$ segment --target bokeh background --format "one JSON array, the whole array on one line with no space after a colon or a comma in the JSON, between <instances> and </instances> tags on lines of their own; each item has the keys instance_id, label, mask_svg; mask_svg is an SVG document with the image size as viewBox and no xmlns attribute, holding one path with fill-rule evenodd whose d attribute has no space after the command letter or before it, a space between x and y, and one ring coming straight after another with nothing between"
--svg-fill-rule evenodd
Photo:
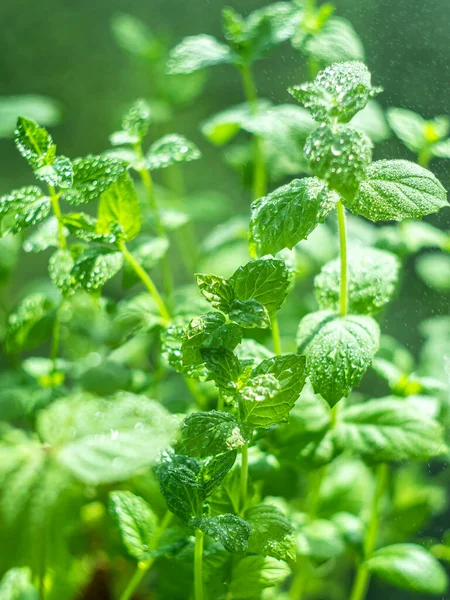
<instances>
[{"instance_id":1,"label":"bokeh background","mask_svg":"<svg viewBox=\"0 0 450 600\"><path fill-rule=\"evenodd\" d=\"M225 3L221 0L45 0L40 3L27 0L1 0L0 5L0 95L45 94L61 102L63 121L51 130L60 152L71 157L104 151L108 146L108 135L118 128L122 112L136 98L151 95L154 84L147 65L132 60L117 44L111 29L111 21L117 13L126 12L139 18L155 32L164 32L175 44L186 35L207 32L220 38L220 12ZM450 114L450 0L336 0L337 14L348 18L362 39L375 85L383 85L385 92L377 99L384 107L397 106L415 110L427 118ZM204 92L194 104L177 114L172 129L196 142L203 152L203 159L185 169L187 189L217 189L244 215L249 209L249 195L240 184L239 177L224 164L220 151L210 146L199 131L199 124L210 115L242 100L241 82L233 69L225 66L210 70ZM407 262L402 292L385 318L385 327L417 354L421 341L417 325L424 317L449 314L448 295L435 293L418 278L411 263ZM286 43L254 68L260 95L276 104L291 101L286 88L302 81L306 75L305 59ZM0 194L32 182L31 173L9 139L0 139ZM19 289L23 282L46 272L46 257L39 255L22 259L12 290ZM393 136L377 148L375 156L409 158L414 156ZM431 166L446 188L450 189L450 160L434 160ZM234 7L244 14L265 4L262 0L235 0ZM402 598L402 593L373 585L371 598ZM443 229L450 228L450 211L443 211L429 221ZM431 525L433 535L449 527L449 516Z\"/></svg>"}]
</instances>

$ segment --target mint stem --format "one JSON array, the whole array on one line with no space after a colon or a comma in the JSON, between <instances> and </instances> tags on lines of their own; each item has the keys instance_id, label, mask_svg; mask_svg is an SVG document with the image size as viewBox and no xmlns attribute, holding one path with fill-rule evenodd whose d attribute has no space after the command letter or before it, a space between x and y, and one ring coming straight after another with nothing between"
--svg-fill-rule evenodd
<instances>
[{"instance_id":1,"label":"mint stem","mask_svg":"<svg viewBox=\"0 0 450 600\"><path fill-rule=\"evenodd\" d=\"M341 266L340 283L340 316L346 316L348 312L348 275L347 252L347 244L346 223L345 208L340 200L337 204L337 211L339 231L340 249L340 262Z\"/></svg>"},{"instance_id":2,"label":"mint stem","mask_svg":"<svg viewBox=\"0 0 450 600\"><path fill-rule=\"evenodd\" d=\"M194 564L194 594L195 600L204 600L203 579L203 544L204 534L200 529L196 529L195 534Z\"/></svg>"},{"instance_id":3,"label":"mint stem","mask_svg":"<svg viewBox=\"0 0 450 600\"><path fill-rule=\"evenodd\" d=\"M248 477L248 443L241 447L241 464L240 487L240 513L243 514L246 506L247 499Z\"/></svg>"}]
</instances>

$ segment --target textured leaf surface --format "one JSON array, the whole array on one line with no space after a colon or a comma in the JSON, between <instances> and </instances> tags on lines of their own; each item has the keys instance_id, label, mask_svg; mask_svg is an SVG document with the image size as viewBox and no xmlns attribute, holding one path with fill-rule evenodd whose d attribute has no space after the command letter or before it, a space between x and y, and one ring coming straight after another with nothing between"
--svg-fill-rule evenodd
<instances>
[{"instance_id":1,"label":"textured leaf surface","mask_svg":"<svg viewBox=\"0 0 450 600\"><path fill-rule=\"evenodd\" d=\"M201 156L199 149L185 137L177 134L170 134L158 140L151 146L145 158L145 162L148 169L155 170L168 167L174 164L182 162L188 162L199 159Z\"/></svg>"},{"instance_id":2,"label":"textured leaf surface","mask_svg":"<svg viewBox=\"0 0 450 600\"><path fill-rule=\"evenodd\" d=\"M84 249L76 260L71 273L76 286L91 291L99 289L121 269L123 262L123 257L122 253L106 247L100 246L92 246Z\"/></svg>"},{"instance_id":3,"label":"textured leaf surface","mask_svg":"<svg viewBox=\"0 0 450 600\"><path fill-rule=\"evenodd\" d=\"M40 127L33 120L22 117L19 117L15 134L15 140L16 146L22 156L26 159L33 169L38 169L46 165L51 165L55 158L56 147L49 133L44 128Z\"/></svg>"},{"instance_id":4,"label":"textured leaf surface","mask_svg":"<svg viewBox=\"0 0 450 600\"><path fill-rule=\"evenodd\" d=\"M123 543L130 555L139 561L146 558L155 532L157 527L157 518L145 500L129 491L124 490L110 492L109 499L109 509L118 526Z\"/></svg>"},{"instance_id":5,"label":"textured leaf surface","mask_svg":"<svg viewBox=\"0 0 450 600\"><path fill-rule=\"evenodd\" d=\"M51 334L55 312L55 307L54 303L46 294L37 292L25 297L11 314L9 314L4 342L8 352L15 352L32 348L37 346L49 338Z\"/></svg>"},{"instance_id":6,"label":"textured leaf surface","mask_svg":"<svg viewBox=\"0 0 450 600\"><path fill-rule=\"evenodd\" d=\"M348 266L348 282L349 308L350 312L370 315L379 312L391 299L394 294L398 280L400 264L396 256L388 252L369 248L353 247L349 253ZM314 285L316 298L321 309L338 310L340 290L340 260L336 259L324 266L321 272L315 279Z\"/></svg>"},{"instance_id":7,"label":"textured leaf surface","mask_svg":"<svg viewBox=\"0 0 450 600\"><path fill-rule=\"evenodd\" d=\"M424 548L415 544L394 544L375 551L365 562L370 572L396 587L418 593L441 595L446 593L448 583L448 579L444 569L433 555Z\"/></svg>"},{"instance_id":8,"label":"textured leaf surface","mask_svg":"<svg viewBox=\"0 0 450 600\"><path fill-rule=\"evenodd\" d=\"M259 504L246 511L245 517L250 526L251 533L249 540L248 551L252 553L264 556L271 556L280 560L295 560L296 554L296 544L293 527L288 518L278 509L274 506L263 504Z\"/></svg>"},{"instance_id":9,"label":"textured leaf surface","mask_svg":"<svg viewBox=\"0 0 450 600\"><path fill-rule=\"evenodd\" d=\"M441 427L438 422L417 411L414 406L401 399L387 398L368 401L348 408L343 412L341 421L334 431L336 442L341 449L350 449L367 460L374 462L387 462L393 460L422 459L426 460L433 456L441 454L446 450Z\"/></svg>"},{"instance_id":10,"label":"textured leaf surface","mask_svg":"<svg viewBox=\"0 0 450 600\"><path fill-rule=\"evenodd\" d=\"M446 191L436 177L429 171L414 163L402 160L381 160L373 163L367 168L365 180L360 185L353 202L349 204L350 210L373 221L388 220L394 220L399 221L410 218L420 218L426 215L437 212L442 208L447 206Z\"/></svg>"},{"instance_id":11,"label":"textured leaf surface","mask_svg":"<svg viewBox=\"0 0 450 600\"><path fill-rule=\"evenodd\" d=\"M202 294L213 307L226 313L228 313L235 296L233 288L226 278L217 275L198 273L196 277L197 284Z\"/></svg>"},{"instance_id":12,"label":"textured leaf surface","mask_svg":"<svg viewBox=\"0 0 450 600\"><path fill-rule=\"evenodd\" d=\"M212 411L195 413L187 417L183 422L179 444L177 446L178 452L192 456L202 458L218 454L241 447L249 441L248 432L237 421L234 415L220 411Z\"/></svg>"},{"instance_id":13,"label":"textured leaf surface","mask_svg":"<svg viewBox=\"0 0 450 600\"><path fill-rule=\"evenodd\" d=\"M232 579L229 590L231 600L253 600L260 597L261 593L266 589L277 585L281 583L286 579L290 572L288 565L284 561L280 561L271 557L267 557L252 555L244 558L234 567L232 574Z\"/></svg>"},{"instance_id":14,"label":"textured leaf surface","mask_svg":"<svg viewBox=\"0 0 450 600\"><path fill-rule=\"evenodd\" d=\"M220 542L229 552L243 552L247 551L248 542L248 538L250 534L250 528L246 521L236 515L230 514L223 514L213 517L204 517L198 518L192 521L193 526L202 530L207 535L211 537L216 541Z\"/></svg>"},{"instance_id":15,"label":"textured leaf surface","mask_svg":"<svg viewBox=\"0 0 450 600\"><path fill-rule=\"evenodd\" d=\"M14 191L0 198L0 230L2 236L8 233L17 233L44 220L49 215L51 208L50 199L42 193L41 189L35 186L27 186Z\"/></svg>"},{"instance_id":16,"label":"textured leaf surface","mask_svg":"<svg viewBox=\"0 0 450 600\"><path fill-rule=\"evenodd\" d=\"M379 343L379 329L377 324L371 317L363 316L352 316L340 317L328 311L321 311L307 315L301 322L297 336L298 352L307 356L307 371L315 391L320 394L332 406L342 398L347 396L353 387L359 384L362 377L370 365Z\"/></svg>"},{"instance_id":17,"label":"textured leaf surface","mask_svg":"<svg viewBox=\"0 0 450 600\"><path fill-rule=\"evenodd\" d=\"M251 233L251 240L256 246L259 255L274 254L285 248L292 248L299 242L307 237L335 206L339 198L335 192L330 192L324 182L316 178L306 178L299 180L294 180L289 184L276 189L267 196L256 201L252 204Z\"/></svg>"},{"instance_id":18,"label":"textured leaf surface","mask_svg":"<svg viewBox=\"0 0 450 600\"><path fill-rule=\"evenodd\" d=\"M205 348L200 351L211 378L213 379L218 387L231 391L236 389L238 379L241 373L241 367L237 356L231 351L224 348Z\"/></svg>"},{"instance_id":19,"label":"textured leaf surface","mask_svg":"<svg viewBox=\"0 0 450 600\"><path fill-rule=\"evenodd\" d=\"M63 193L63 199L73 204L86 204L98 198L104 191L108 189L125 170L125 163L108 157L89 155L83 158L78 158L73 161L73 185L71 189L67 190Z\"/></svg>"}]
</instances>

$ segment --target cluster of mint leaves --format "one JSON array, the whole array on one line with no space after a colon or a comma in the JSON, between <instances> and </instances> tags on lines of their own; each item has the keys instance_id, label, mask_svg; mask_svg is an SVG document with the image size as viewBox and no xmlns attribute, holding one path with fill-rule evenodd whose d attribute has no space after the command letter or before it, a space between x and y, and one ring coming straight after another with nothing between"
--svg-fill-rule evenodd
<instances>
[{"instance_id":1,"label":"cluster of mint leaves","mask_svg":"<svg viewBox=\"0 0 450 600\"><path fill-rule=\"evenodd\" d=\"M444 248L448 240L431 226L411 221L446 207L446 191L430 171L405 160L372 161L372 142L355 119L380 90L372 87L369 71L362 62L341 62L325 68L309 83L289 89L305 108L289 106L269 108L256 98L204 123L203 132L214 143L227 143L241 128L255 136L255 173L275 154L279 163L275 178L291 173L285 159L291 147L301 158L295 168L308 174L254 200L248 236L251 260L226 277L209 273L196 273L197 299L171 286L168 251L175 213L161 211L152 172L201 157L197 147L181 135L169 134L142 148L156 111L150 102L137 101L123 117L121 129L110 137L113 149L102 155L71 160L58 154L49 132L24 117L17 123L16 146L31 166L39 185L22 188L0 198L1 234L28 234L22 245L28 253L54 249L48 263L52 286L25 296L9 316L3 342L12 358L51 339L50 358L26 357L5 392L17 395L28 426L2 428L1 504L8 533L22 524L27 569L11 569L0 583L0 592L38 598L34 582L40 578L41 598L73 597L96 567L70 551L60 533L68 511L82 513L82 527L102 532L111 555L127 553L138 565L129 583L118 575L118 599L129 600L156 559L162 576L155 588L161 597L251 599L314 596L313 577L327 590L319 571L336 561L354 559L356 571L350 599L363 600L371 574L410 592L445 594L447 578L436 558L449 556L447 544L434 544L431 552L397 530L379 544L378 524L383 501L396 513L399 493L409 489L413 509L422 501L426 515L440 502L438 489L428 482L418 500L421 482L390 476L391 463L428 460L445 455L440 377L415 374L411 356L394 340L381 336L376 316L396 294L402 256L429 244ZM334 16L326 4L316 11L280 1L243 18L231 8L224 11L225 45L207 35L187 39L170 54L169 71L186 74L220 62L235 64L248 84L249 65L288 38L305 54L325 63L340 34L343 59L363 57L348 23ZM325 263L313 281L318 310L302 317L292 353L280 353L277 314L292 293L299 273L292 254L334 211L339 215L340 257ZM387 227L373 247L347 243L345 210L372 221L405 221L401 236ZM154 399L167 364L181 374L196 403L184 402L182 412ZM370 368L389 385L391 396L361 400L353 391ZM121 271L125 289L140 281L147 290L114 305L102 292L103 287ZM48 567L71 563L74 573L63 582L48 582L41 572L44 545ZM150 340L153 363L133 370L134 353L147 353ZM307 492L281 490L293 473ZM161 265L164 290L161 294L148 272ZM271 329L274 336L273 351L255 340ZM97 214L69 211L98 199ZM275 150L277 135L290 137L281 156ZM157 43L146 46L146 56L158 56ZM136 191L132 173L140 178L142 195ZM255 191L268 183L261 176ZM122 539L114 538L113 521ZM178 420L172 413L190 413Z\"/></svg>"}]
</instances>

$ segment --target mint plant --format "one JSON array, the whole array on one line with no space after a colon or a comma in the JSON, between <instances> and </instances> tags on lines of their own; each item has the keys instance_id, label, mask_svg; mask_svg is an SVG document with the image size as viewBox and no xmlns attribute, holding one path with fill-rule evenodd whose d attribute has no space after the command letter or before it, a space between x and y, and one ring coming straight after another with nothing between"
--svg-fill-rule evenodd
<instances>
[{"instance_id":1,"label":"mint plant","mask_svg":"<svg viewBox=\"0 0 450 600\"><path fill-rule=\"evenodd\" d=\"M425 526L445 510L450 340L448 317L435 316L418 325L425 344L417 356L390 334L383 316L400 288L404 258L430 248L442 259L449 248L448 233L419 220L448 206L445 189L432 172L414 162L392 159L372 160L373 144L385 135L373 99L380 91L363 62L362 47L350 24L334 15L329 5L272 4L244 18L231 9L224 10L225 44L205 35L189 38L171 52L169 70L188 73L219 63L232 63L242 75L249 102L202 123L201 130L214 143L227 143L241 128L254 135L254 196L247 230L242 235L242 219L218 227L203 240L197 268L186 277L177 266L191 251L185 235L178 235L179 249L173 244L190 211L174 210L162 174L202 157L195 143L176 133L154 134L158 119L154 101L138 100L127 110L105 153L72 159L58 153L52 135L30 118L18 118L15 144L38 181L0 197L1 248L9 250L0 272L8 291L20 248L48 259L48 277L25 286L7 312L2 338L7 369L0 375L0 485L1 541L9 550L0 557L0 597L40 599L100 597L99 580L116 600L143 598L250 600L335 598L366 599L373 577L409 594L446 595L448 580L440 561L450 561L449 532L440 538L425 537ZM255 97L250 67L277 44L288 40L308 58L311 80L288 89L299 104L271 107ZM135 22L123 17L113 27L127 51L156 65L162 81L163 45ZM230 262L206 269L217 248L232 256ZM233 242L244 235L248 253L241 261ZM279 177L281 185L267 192L266 187ZM273 158L276 174L265 177ZM333 49L342 62L331 62Z\"/></svg>"}]
</instances>

